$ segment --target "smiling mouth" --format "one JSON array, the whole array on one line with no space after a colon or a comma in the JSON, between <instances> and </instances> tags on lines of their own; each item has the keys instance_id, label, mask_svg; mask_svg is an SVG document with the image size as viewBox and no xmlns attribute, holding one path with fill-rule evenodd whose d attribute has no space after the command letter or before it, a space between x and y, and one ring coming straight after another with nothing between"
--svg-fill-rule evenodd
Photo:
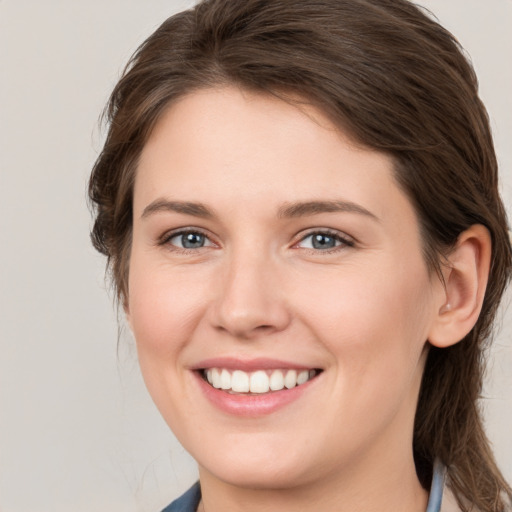
<instances>
[{"instance_id":1,"label":"smiling mouth","mask_svg":"<svg viewBox=\"0 0 512 512\"><path fill-rule=\"evenodd\" d=\"M302 385L318 376L322 370L318 369L300 369L302 370L288 369L260 370L251 372L247 372L240 370L231 370L224 368L209 368L200 370L201 375L205 381L209 383L213 388L225 391L231 394L262 394L275 392L287 389L291 389Z\"/></svg>"}]
</instances>

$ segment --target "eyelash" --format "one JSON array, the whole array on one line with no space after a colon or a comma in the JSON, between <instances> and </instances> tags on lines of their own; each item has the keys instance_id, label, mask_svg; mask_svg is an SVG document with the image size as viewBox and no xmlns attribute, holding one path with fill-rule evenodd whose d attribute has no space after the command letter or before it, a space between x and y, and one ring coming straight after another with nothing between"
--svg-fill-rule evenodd
<instances>
[{"instance_id":1,"label":"eyelash","mask_svg":"<svg viewBox=\"0 0 512 512\"><path fill-rule=\"evenodd\" d=\"M321 229L316 228L301 236L301 238L292 246L295 247L302 242L315 235L322 235L333 239L340 244L328 249L302 248L311 253L320 254L329 254L355 246L355 241L351 237L345 236L336 231L325 228Z\"/></svg>"},{"instance_id":2,"label":"eyelash","mask_svg":"<svg viewBox=\"0 0 512 512\"><path fill-rule=\"evenodd\" d=\"M185 254L190 254L197 253L198 250L207 247L217 246L206 233L199 229L193 228L170 232L165 234L158 241L158 246L168 246L174 252ZM318 229L318 228L302 235L300 239L293 244L292 248L297 248L298 245L314 235L320 235L332 238L339 244L334 247L326 249L302 248L310 253L319 254L330 254L348 248L355 246L355 241L350 237L346 236L342 236L339 232L325 228L326 229ZM182 236L193 234L200 235L210 242L210 245L204 246L197 248L191 248L179 247L169 242L174 238Z\"/></svg>"},{"instance_id":3,"label":"eyelash","mask_svg":"<svg viewBox=\"0 0 512 512\"><path fill-rule=\"evenodd\" d=\"M211 245L205 247L215 246L217 245L211 239L208 235L201 230L196 228L191 229L183 229L167 233L162 236L158 242L158 246L168 246L168 248L174 252L185 254L192 254L197 253L198 249L204 248L205 246L198 248L191 248L179 247L169 242L174 238L191 234L200 235L204 237L205 239L210 241Z\"/></svg>"}]
</instances>

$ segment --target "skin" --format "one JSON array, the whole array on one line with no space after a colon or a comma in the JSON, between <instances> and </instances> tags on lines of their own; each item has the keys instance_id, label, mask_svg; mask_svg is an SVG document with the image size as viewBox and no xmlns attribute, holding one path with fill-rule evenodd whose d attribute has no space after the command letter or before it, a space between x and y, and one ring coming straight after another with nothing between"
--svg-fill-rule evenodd
<instances>
[{"instance_id":1,"label":"skin","mask_svg":"<svg viewBox=\"0 0 512 512\"><path fill-rule=\"evenodd\" d=\"M423 261L418 224L413 207L393 177L393 160L387 155L358 146L313 107L296 107L278 99L230 88L197 91L172 104L159 121L141 154L134 191L133 238L129 273L128 320L136 338L141 368L148 390L168 425L199 464L204 509L213 512L223 510L310 511L425 511L428 496L416 477L412 451L413 421L429 337L443 336L438 317L456 314L457 307L445 308L447 291ZM204 395L191 368L210 357L230 357L244 360L265 357L324 370L298 399L272 413L255 417L242 417L219 410ZM282 216L283 208L299 201L346 201L352 211L310 211L294 216ZM204 247L183 250L178 233L182 227L206 235ZM161 207L163 201L200 203L211 211L210 217ZM340 239L332 250L313 249L310 234L325 232ZM447 284L460 282L447 273ZM473 253L469 242L464 248L471 258Z\"/></svg>"}]
</instances>

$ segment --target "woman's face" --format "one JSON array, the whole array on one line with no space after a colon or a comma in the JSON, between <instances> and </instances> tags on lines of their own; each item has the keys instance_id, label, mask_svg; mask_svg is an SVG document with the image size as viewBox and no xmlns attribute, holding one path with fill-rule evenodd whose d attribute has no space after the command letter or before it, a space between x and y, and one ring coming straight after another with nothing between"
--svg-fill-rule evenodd
<instances>
[{"instance_id":1,"label":"woman's face","mask_svg":"<svg viewBox=\"0 0 512 512\"><path fill-rule=\"evenodd\" d=\"M424 346L443 299L442 286L428 271L423 259L417 220L412 206L393 178L393 161L386 155L357 146L311 106L300 109L276 98L226 88L192 93L171 106L158 123L141 155L134 191L133 243L130 259L128 317L136 339L143 376L156 405L180 441L199 463L201 473L236 485L282 488L340 476L376 460L391 461L411 454L414 415L426 351Z\"/></svg>"}]
</instances>

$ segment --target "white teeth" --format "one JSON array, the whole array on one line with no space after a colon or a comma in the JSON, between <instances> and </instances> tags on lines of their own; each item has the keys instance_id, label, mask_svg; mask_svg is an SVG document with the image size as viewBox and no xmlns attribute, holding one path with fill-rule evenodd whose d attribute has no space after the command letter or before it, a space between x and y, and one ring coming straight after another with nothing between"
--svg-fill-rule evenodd
<instances>
[{"instance_id":1,"label":"white teeth","mask_svg":"<svg viewBox=\"0 0 512 512\"><path fill-rule=\"evenodd\" d=\"M250 377L250 392L255 393L265 393L269 391L269 378L265 371L257 371L252 373Z\"/></svg>"},{"instance_id":2,"label":"white teeth","mask_svg":"<svg viewBox=\"0 0 512 512\"><path fill-rule=\"evenodd\" d=\"M236 393L247 393L262 394L271 391L279 391L285 388L290 389L303 384L317 375L317 370L260 370L249 373L239 370L231 371L227 369L215 368L211 368L203 371L207 381L215 388Z\"/></svg>"},{"instance_id":3,"label":"white teeth","mask_svg":"<svg viewBox=\"0 0 512 512\"><path fill-rule=\"evenodd\" d=\"M228 370L224 369L221 371L220 378L220 388L224 390L232 389L231 388L232 384L231 379L232 381L231 376Z\"/></svg>"},{"instance_id":4,"label":"white teeth","mask_svg":"<svg viewBox=\"0 0 512 512\"><path fill-rule=\"evenodd\" d=\"M279 370L276 370L271 373L270 379L269 386L271 390L275 391L282 390L284 387L284 379L283 372Z\"/></svg>"},{"instance_id":5,"label":"white teeth","mask_svg":"<svg viewBox=\"0 0 512 512\"><path fill-rule=\"evenodd\" d=\"M299 373L297 377L297 385L299 385L303 384L309 380L309 372L308 370L304 370Z\"/></svg>"},{"instance_id":6,"label":"white teeth","mask_svg":"<svg viewBox=\"0 0 512 512\"><path fill-rule=\"evenodd\" d=\"M220 377L220 373L218 369L216 368L214 368L212 372L212 383L213 387L219 389L221 386Z\"/></svg>"},{"instance_id":7,"label":"white teeth","mask_svg":"<svg viewBox=\"0 0 512 512\"><path fill-rule=\"evenodd\" d=\"M296 386L297 382L297 372L294 370L288 370L284 379L284 383L286 388L290 389Z\"/></svg>"},{"instance_id":8,"label":"white teeth","mask_svg":"<svg viewBox=\"0 0 512 512\"><path fill-rule=\"evenodd\" d=\"M233 372L231 382L231 389L235 392L243 393L245 392L249 392L249 375L243 371L237 370Z\"/></svg>"}]
</instances>

